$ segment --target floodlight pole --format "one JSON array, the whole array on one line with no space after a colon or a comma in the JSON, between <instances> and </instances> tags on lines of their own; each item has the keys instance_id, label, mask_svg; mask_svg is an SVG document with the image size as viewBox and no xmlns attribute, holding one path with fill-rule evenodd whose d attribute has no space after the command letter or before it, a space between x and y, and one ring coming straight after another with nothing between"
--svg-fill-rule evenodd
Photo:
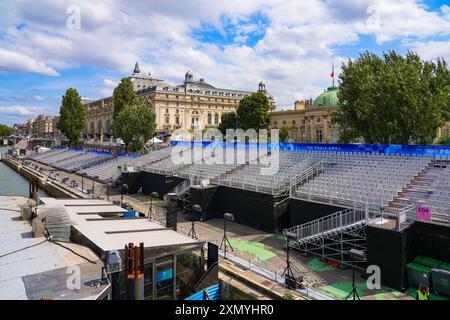
<instances>
[{"instance_id":1,"label":"floodlight pole","mask_svg":"<svg viewBox=\"0 0 450 320\"><path fill-rule=\"evenodd\" d=\"M149 221L152 220L152 216L153 212L153 198L158 198L159 196L160 195L156 192L152 192L150 195L150 204L148 217ZM153 220L157 220L155 219L153 219Z\"/></svg>"},{"instance_id":2,"label":"floodlight pole","mask_svg":"<svg viewBox=\"0 0 450 320\"><path fill-rule=\"evenodd\" d=\"M222 247L224 247L224 258L227 259L227 244L228 244L230 248L234 253L234 250L227 236L227 235L226 231L227 233L226 224L227 219L228 218L224 217L224 235L222 239L220 248L222 251Z\"/></svg>"},{"instance_id":3,"label":"floodlight pole","mask_svg":"<svg viewBox=\"0 0 450 320\"><path fill-rule=\"evenodd\" d=\"M192 220L191 228L188 234L189 237L190 235L192 239L197 239L197 235L195 229L194 220Z\"/></svg>"},{"instance_id":4,"label":"floodlight pole","mask_svg":"<svg viewBox=\"0 0 450 320\"><path fill-rule=\"evenodd\" d=\"M150 195L150 200L149 215L148 213L149 220L152 220L152 213L153 207L152 209L153 203L153 197L154 196Z\"/></svg>"},{"instance_id":5,"label":"floodlight pole","mask_svg":"<svg viewBox=\"0 0 450 320\"><path fill-rule=\"evenodd\" d=\"M290 253L289 240L288 236L285 235L286 239L286 267L281 276L286 278L287 279L295 281L294 275L292 269L290 261ZM291 281L288 281L288 287L290 290L293 286Z\"/></svg>"},{"instance_id":6,"label":"floodlight pole","mask_svg":"<svg viewBox=\"0 0 450 320\"><path fill-rule=\"evenodd\" d=\"M353 255L352 256L352 289L345 299L346 300L347 300L352 296L354 301L356 298L360 301L360 297L357 291L357 289L355 281L355 259Z\"/></svg>"}]
</instances>

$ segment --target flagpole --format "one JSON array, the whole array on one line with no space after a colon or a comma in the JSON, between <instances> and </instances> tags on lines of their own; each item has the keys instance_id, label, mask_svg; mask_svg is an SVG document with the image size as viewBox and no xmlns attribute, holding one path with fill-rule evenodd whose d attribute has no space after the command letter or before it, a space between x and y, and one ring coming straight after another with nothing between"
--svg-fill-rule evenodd
<instances>
[{"instance_id":1,"label":"flagpole","mask_svg":"<svg viewBox=\"0 0 450 320\"><path fill-rule=\"evenodd\" d=\"M335 84L334 79L334 61L332 64L332 82L333 88Z\"/></svg>"}]
</instances>

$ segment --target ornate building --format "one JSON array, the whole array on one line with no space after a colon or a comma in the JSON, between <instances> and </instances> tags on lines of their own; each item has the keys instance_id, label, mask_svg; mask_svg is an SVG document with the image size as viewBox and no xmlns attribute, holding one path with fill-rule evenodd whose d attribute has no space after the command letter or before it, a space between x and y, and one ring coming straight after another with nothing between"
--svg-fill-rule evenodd
<instances>
[{"instance_id":1,"label":"ornate building","mask_svg":"<svg viewBox=\"0 0 450 320\"><path fill-rule=\"evenodd\" d=\"M283 127L287 127L289 131L289 140L297 142L324 143L336 143L338 140L338 127L330 124L331 118L331 114L337 110L338 99L337 94L339 89L335 86L331 86L317 97L314 101L312 99L299 101L295 101L294 110L278 111L270 113L270 123L272 128L280 129Z\"/></svg>"},{"instance_id":2,"label":"ornate building","mask_svg":"<svg viewBox=\"0 0 450 320\"><path fill-rule=\"evenodd\" d=\"M190 130L197 129L216 128L219 124L223 113L232 112L236 110L241 99L251 94L253 92L216 88L201 78L196 80L190 71L186 72L183 83L179 85L172 85L160 79L154 78L151 74L142 75L137 62L133 74L129 77L133 83L137 95L140 99L152 102L156 116L156 131L169 133L179 128ZM90 138L111 139L111 130L113 110L112 97L102 99L86 103L87 117L87 127L86 133ZM264 82L259 82L258 91L265 93L269 100L271 107L271 111L275 111L275 102L272 96L266 91Z\"/></svg>"}]
</instances>

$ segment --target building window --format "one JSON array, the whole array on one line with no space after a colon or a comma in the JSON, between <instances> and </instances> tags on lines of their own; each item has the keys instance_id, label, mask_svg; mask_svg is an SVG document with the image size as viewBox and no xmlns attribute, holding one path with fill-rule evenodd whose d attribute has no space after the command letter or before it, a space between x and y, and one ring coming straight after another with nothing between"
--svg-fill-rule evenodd
<instances>
[{"instance_id":1,"label":"building window","mask_svg":"<svg viewBox=\"0 0 450 320\"><path fill-rule=\"evenodd\" d=\"M173 283L174 285L173 276L173 260L172 256L168 256L170 257L161 258L156 261L156 299L161 300L173 300Z\"/></svg>"},{"instance_id":2,"label":"building window","mask_svg":"<svg viewBox=\"0 0 450 320\"><path fill-rule=\"evenodd\" d=\"M316 130L316 142L318 143L322 143L323 141L322 130Z\"/></svg>"},{"instance_id":3,"label":"building window","mask_svg":"<svg viewBox=\"0 0 450 320\"><path fill-rule=\"evenodd\" d=\"M277 125L277 121L274 121L274 125Z\"/></svg>"},{"instance_id":4,"label":"building window","mask_svg":"<svg viewBox=\"0 0 450 320\"><path fill-rule=\"evenodd\" d=\"M212 116L209 112L207 116L207 121L208 125L211 125L212 123Z\"/></svg>"},{"instance_id":5,"label":"building window","mask_svg":"<svg viewBox=\"0 0 450 320\"><path fill-rule=\"evenodd\" d=\"M292 120L292 124L295 125L296 124L296 120Z\"/></svg>"},{"instance_id":6,"label":"building window","mask_svg":"<svg viewBox=\"0 0 450 320\"><path fill-rule=\"evenodd\" d=\"M284 119L283 124L284 125L286 125L286 121Z\"/></svg>"},{"instance_id":7,"label":"building window","mask_svg":"<svg viewBox=\"0 0 450 320\"><path fill-rule=\"evenodd\" d=\"M179 114L179 109L176 109L176 113Z\"/></svg>"},{"instance_id":8,"label":"building window","mask_svg":"<svg viewBox=\"0 0 450 320\"><path fill-rule=\"evenodd\" d=\"M168 114L169 113L169 109L166 109L166 113Z\"/></svg>"},{"instance_id":9,"label":"building window","mask_svg":"<svg viewBox=\"0 0 450 320\"><path fill-rule=\"evenodd\" d=\"M165 119L165 123L168 124L169 124L170 120L170 116L166 116Z\"/></svg>"},{"instance_id":10,"label":"building window","mask_svg":"<svg viewBox=\"0 0 450 320\"><path fill-rule=\"evenodd\" d=\"M215 124L218 124L219 120L219 115L217 114L215 114L215 121L214 119Z\"/></svg>"},{"instance_id":11,"label":"building window","mask_svg":"<svg viewBox=\"0 0 450 320\"><path fill-rule=\"evenodd\" d=\"M181 117L177 116L175 118L175 122L178 126L180 123L180 118Z\"/></svg>"}]
</instances>

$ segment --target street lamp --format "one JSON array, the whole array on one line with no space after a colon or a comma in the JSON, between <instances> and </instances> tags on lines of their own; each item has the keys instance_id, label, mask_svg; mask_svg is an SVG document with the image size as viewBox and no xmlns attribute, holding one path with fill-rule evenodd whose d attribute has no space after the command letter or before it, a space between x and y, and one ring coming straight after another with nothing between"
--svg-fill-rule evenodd
<instances>
[{"instance_id":1,"label":"street lamp","mask_svg":"<svg viewBox=\"0 0 450 320\"><path fill-rule=\"evenodd\" d=\"M230 213L226 213L223 215L224 221L224 234L221 243L220 247L221 251L223 246L224 248L224 258L227 259L227 243L233 252L234 252L234 250L227 236L227 231L226 224L227 220L230 221L234 221L234 215Z\"/></svg>"},{"instance_id":2,"label":"street lamp","mask_svg":"<svg viewBox=\"0 0 450 320\"><path fill-rule=\"evenodd\" d=\"M197 239L197 235L195 229L195 224L194 220L190 221L192 222L191 228L188 234L189 237L190 235L193 239ZM193 210L201 213L202 209L202 207L200 205L196 204L192 206L192 208Z\"/></svg>"},{"instance_id":3,"label":"street lamp","mask_svg":"<svg viewBox=\"0 0 450 320\"><path fill-rule=\"evenodd\" d=\"M150 202L149 213L148 218L149 216L149 221L152 220L153 206L153 198L159 198L159 193L157 192L152 192L150 195ZM154 220L156 220L155 218Z\"/></svg>"}]
</instances>

